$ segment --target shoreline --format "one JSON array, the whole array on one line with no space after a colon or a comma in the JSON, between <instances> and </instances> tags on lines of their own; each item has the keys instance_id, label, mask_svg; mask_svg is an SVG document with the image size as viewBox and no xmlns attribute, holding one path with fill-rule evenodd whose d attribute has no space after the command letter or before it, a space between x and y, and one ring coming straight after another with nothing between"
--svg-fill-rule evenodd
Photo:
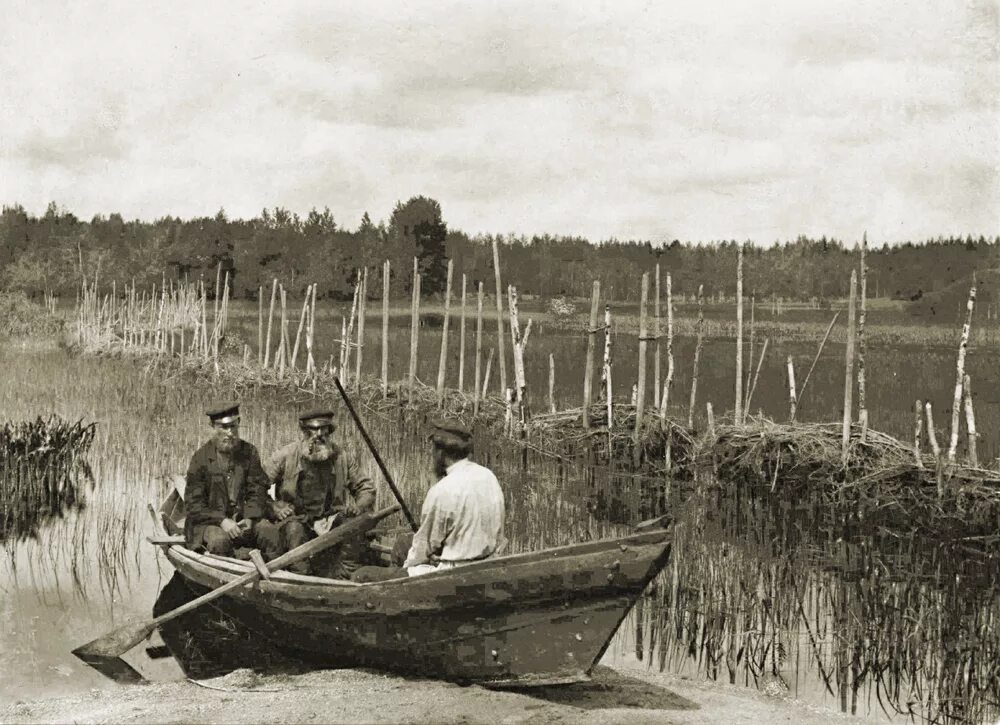
<instances>
[{"instance_id":1,"label":"shoreline","mask_svg":"<svg viewBox=\"0 0 1000 725\"><path fill-rule=\"evenodd\" d=\"M196 682L188 680L123 686L76 695L0 706L0 721L7 723L113 722L128 723L247 723L270 722L388 723L409 722L464 723L628 723L797 723L811 725L832 722L875 722L782 695L773 695L739 686L656 672L634 659L606 657L591 682L565 686L506 691L401 677L368 670L321 670L295 675L259 675L249 670L237 670L225 676Z\"/></svg>"}]
</instances>

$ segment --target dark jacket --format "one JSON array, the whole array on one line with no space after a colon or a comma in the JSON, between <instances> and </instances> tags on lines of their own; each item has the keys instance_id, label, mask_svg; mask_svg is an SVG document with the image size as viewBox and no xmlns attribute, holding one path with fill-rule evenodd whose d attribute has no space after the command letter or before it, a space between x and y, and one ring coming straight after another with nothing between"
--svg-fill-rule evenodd
<instances>
[{"instance_id":1,"label":"dark jacket","mask_svg":"<svg viewBox=\"0 0 1000 725\"><path fill-rule=\"evenodd\" d=\"M261 519L269 509L268 480L262 468L258 450L248 442L240 440L230 455L232 470L221 460L214 441L207 442L192 457L186 477L185 499L186 509L185 534L188 546L197 546L201 544L204 530L207 526L220 524L225 517L237 521L244 519ZM233 495L230 499L230 476L232 480Z\"/></svg>"},{"instance_id":2,"label":"dark jacket","mask_svg":"<svg viewBox=\"0 0 1000 725\"><path fill-rule=\"evenodd\" d=\"M363 471L358 463L338 446L333 444L333 455L330 460L322 464L316 464L315 475L309 477L315 490L306 490L299 483L303 467L310 464L301 459L301 442L294 442L282 447L264 462L264 468L271 482L275 483L275 499L291 503L295 508L295 513L308 525L315 520L336 513L345 511L348 491L354 499L356 508L361 512L370 511L375 504L375 487L371 480Z\"/></svg>"}]
</instances>

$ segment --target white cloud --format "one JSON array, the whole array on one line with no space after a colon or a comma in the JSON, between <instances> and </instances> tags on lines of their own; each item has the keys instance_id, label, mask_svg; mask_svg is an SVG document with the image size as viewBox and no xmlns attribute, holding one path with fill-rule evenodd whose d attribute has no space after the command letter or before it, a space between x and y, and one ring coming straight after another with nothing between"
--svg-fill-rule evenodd
<instances>
[{"instance_id":1,"label":"white cloud","mask_svg":"<svg viewBox=\"0 0 1000 725\"><path fill-rule=\"evenodd\" d=\"M365 209L377 218L387 215L396 201L420 193L438 198L450 224L468 231L550 232L605 237L753 238L764 243L805 233L893 240L951 233L1000 233L1000 14L997 1L955 2L601 3L405 3L367 8L355 3L58 4L13 2L0 40L0 199L40 210L52 198L84 217L117 210L129 216L212 214L221 205L233 215L253 215L263 206L284 205L300 211L327 204L344 223L355 225Z\"/></svg>"}]
</instances>

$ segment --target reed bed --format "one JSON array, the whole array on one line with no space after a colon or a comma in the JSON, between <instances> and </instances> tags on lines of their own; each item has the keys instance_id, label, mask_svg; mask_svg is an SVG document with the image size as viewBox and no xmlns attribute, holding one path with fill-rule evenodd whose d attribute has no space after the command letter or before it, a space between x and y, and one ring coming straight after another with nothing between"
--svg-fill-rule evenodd
<instances>
[{"instance_id":1,"label":"reed bed","mask_svg":"<svg viewBox=\"0 0 1000 725\"><path fill-rule=\"evenodd\" d=\"M24 538L35 534L39 525L47 519L63 516L67 510L78 509L84 505L84 489L87 483L93 486L94 480L86 456L94 438L94 424L72 423L53 416L18 423L6 422L0 429L0 541Z\"/></svg>"}]
</instances>

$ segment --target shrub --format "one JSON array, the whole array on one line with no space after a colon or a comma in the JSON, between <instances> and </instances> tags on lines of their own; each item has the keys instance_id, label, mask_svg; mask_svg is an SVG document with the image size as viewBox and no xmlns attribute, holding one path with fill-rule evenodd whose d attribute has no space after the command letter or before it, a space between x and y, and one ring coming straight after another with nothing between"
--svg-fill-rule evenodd
<instances>
[{"instance_id":1,"label":"shrub","mask_svg":"<svg viewBox=\"0 0 1000 725\"><path fill-rule=\"evenodd\" d=\"M49 312L43 305L33 302L21 291L14 292L0 292L0 335L11 336L31 336L36 335L43 336L58 335L64 329L64 320L60 317Z\"/></svg>"}]
</instances>

